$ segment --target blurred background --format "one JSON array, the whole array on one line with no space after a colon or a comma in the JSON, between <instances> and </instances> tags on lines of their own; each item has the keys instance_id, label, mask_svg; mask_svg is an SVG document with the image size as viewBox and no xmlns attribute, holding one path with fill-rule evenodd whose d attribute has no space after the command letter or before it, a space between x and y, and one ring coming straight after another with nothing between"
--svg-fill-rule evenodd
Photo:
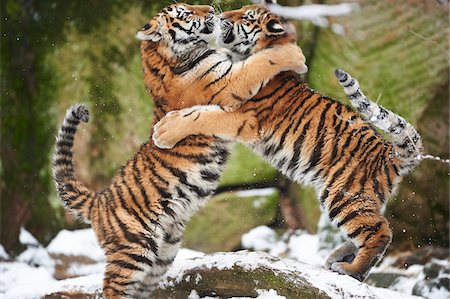
<instances>
[{"instance_id":1,"label":"blurred background","mask_svg":"<svg viewBox=\"0 0 450 299\"><path fill-rule=\"evenodd\" d=\"M107 185L118 170L149 137L153 103L144 88L138 41L133 37L143 24L171 1L66 1L6 0L1 2L1 242L8 253L17 255L23 249L18 239L20 228L24 227L45 245L63 228L75 229L86 227L64 211L52 185L50 162L56 131L66 109L74 103L87 102L91 111L91 122L81 126L77 134L74 154L78 177L90 188L98 190ZM426 153L449 158L449 41L448 2L433 0L378 1L360 0L360 10L345 16L329 18L318 27L309 21L294 21L298 31L299 43L306 55L309 71L306 78L311 87L331 97L348 102L332 73L336 67L342 68L358 79L366 95L402 116L415 125L424 140ZM184 238L184 246L205 252L242 249L241 235L255 227L265 225L281 232L291 229L301 229L310 233L317 233L320 213L316 197L312 189L292 183L242 145L236 145L216 195L190 222ZM394 231L394 240L389 252L411 250L428 246L449 248L449 168L447 164L425 160L413 173L404 179L397 195L388 202L386 214ZM251 3L247 1L188 1L192 4L212 4L219 10L231 10ZM313 1L279 0L280 4L288 6L307 4L335 4L341 1Z\"/></svg>"}]
</instances>

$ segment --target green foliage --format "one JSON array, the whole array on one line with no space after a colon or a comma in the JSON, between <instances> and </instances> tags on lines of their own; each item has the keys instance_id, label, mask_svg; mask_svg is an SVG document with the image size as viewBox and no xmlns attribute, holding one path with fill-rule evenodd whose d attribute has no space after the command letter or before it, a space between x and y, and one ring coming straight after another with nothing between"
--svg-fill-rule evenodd
<instances>
[{"instance_id":1,"label":"green foliage","mask_svg":"<svg viewBox=\"0 0 450 299\"><path fill-rule=\"evenodd\" d=\"M205 252L224 251L234 250L240 247L240 242L242 234L259 225L269 225L275 220L279 195L276 191L271 194L262 196L258 195L252 196L244 196L238 192L221 194L210 199L206 206L199 211L190 221L187 226L183 239L183 246Z\"/></svg>"},{"instance_id":2,"label":"green foliage","mask_svg":"<svg viewBox=\"0 0 450 299\"><path fill-rule=\"evenodd\" d=\"M241 144L237 144L228 161L227 166L221 178L221 186L233 185L243 183L251 183L267 181L275 179L277 171L266 162L257 156L249 149L245 146Z\"/></svg>"},{"instance_id":3,"label":"green foliage","mask_svg":"<svg viewBox=\"0 0 450 299\"><path fill-rule=\"evenodd\" d=\"M70 104L81 102L88 103L92 115L90 123L81 125L75 146L75 159L78 175L90 188L98 189L107 184L120 166L135 153L141 143L148 139L152 121L153 101L144 88L139 47L134 33L159 10L172 2L138 1L67 1L63 3L52 1L6 0L1 2L2 17L1 22L1 138L2 142L0 166L1 180L1 214L2 244L7 239L17 239L18 227L25 225L44 242L64 224L60 201L49 203L49 198L55 199L50 173L50 158L57 126ZM368 96L405 117L422 128L421 133L430 132L425 140L430 152L446 156L448 147L448 124L441 120L447 116L437 113L445 108L441 100L449 95L436 96L437 89L446 88L448 80L448 23L446 9L436 9L434 5L411 5L411 1L402 2L361 0L361 11L351 16L329 19L344 26L347 35L341 36L328 29L320 29L307 22L296 22L299 33L299 42L306 56L310 70L308 77L311 86L330 96L343 99L343 93L333 74L333 69L339 67L348 71L359 80L363 89ZM448 244L448 227L438 223L449 223L443 212L442 203L448 195L442 188L448 185L447 169L433 169L435 163L431 162L416 170L417 176L412 178L413 184L404 184L396 202L407 202L420 195L421 199L416 208L432 210L433 227L427 233L440 230L434 237L439 244ZM244 183L263 182L277 178L277 172L242 145L237 145L231 156L221 182L222 186ZM310 229L314 229L319 213L313 190L301 188L299 197ZM193 4L213 4L218 11L238 8L251 1L215 0L189 1ZM416 218L408 218L394 225L398 230L405 223L412 227ZM431 185L426 183L431 176L439 187L430 191ZM296 4L304 1L280 1L284 4ZM211 211L220 215L222 211Z\"/></svg>"},{"instance_id":4,"label":"green foliage","mask_svg":"<svg viewBox=\"0 0 450 299\"><path fill-rule=\"evenodd\" d=\"M448 53L446 49L448 33L445 29L448 24L446 11L437 7L432 8L424 4L412 5L407 1L393 5L388 1L373 1L365 0L360 2L361 10L350 17L339 18L338 22L343 25L346 30L346 34L342 36L336 34L329 29L322 29L318 38L313 60L309 62L310 69L308 80L311 86L332 97L344 99L343 92L334 76L334 68L341 68L347 71L359 81L362 88L367 96L406 118L414 123L422 113L428 103L435 94L429 91L442 83L444 74L448 72Z\"/></svg>"}]
</instances>

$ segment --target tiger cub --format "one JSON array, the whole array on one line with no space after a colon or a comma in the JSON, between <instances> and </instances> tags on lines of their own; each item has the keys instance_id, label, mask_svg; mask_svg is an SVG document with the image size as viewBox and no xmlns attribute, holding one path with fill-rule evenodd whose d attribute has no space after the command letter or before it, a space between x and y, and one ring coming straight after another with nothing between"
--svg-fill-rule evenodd
<instances>
[{"instance_id":1,"label":"tiger cub","mask_svg":"<svg viewBox=\"0 0 450 299\"><path fill-rule=\"evenodd\" d=\"M283 72L270 81L258 94L233 113L226 112L214 106L199 106L169 113L157 124L153 137L156 144L169 149L190 134L210 134L228 140L238 140L248 144L253 150L294 181L314 186L322 208L328 215L330 220L344 232L349 240L332 254L326 262L326 266L337 272L349 275L361 281L366 278L371 268L380 260L391 241L392 234L383 212L386 201L394 192L403 175L411 171L420 162L415 157L422 152L422 140L413 126L400 117L365 98L356 81L342 71L337 70L336 74L350 96L351 101L363 116L341 103L312 90L294 72ZM268 12L264 10L245 7L239 10L227 12L221 15L221 21L229 25L229 30L224 31L223 45L240 55L246 55L251 47L259 42L257 34ZM255 132L249 139L236 133L248 129L248 124L256 122ZM372 126L369 122L383 129L390 135L392 142L385 140ZM236 121L238 115L248 115L243 122Z\"/></svg>"},{"instance_id":2,"label":"tiger cub","mask_svg":"<svg viewBox=\"0 0 450 299\"><path fill-rule=\"evenodd\" d=\"M59 196L68 208L90 223L105 254L107 263L103 283L104 298L148 298L149 293L156 287L176 255L186 223L192 214L206 202L216 187L231 146L230 142L211 137L197 136L185 140L176 149L164 151L159 149L150 141L142 145L138 153L123 166L110 185L101 191L95 192L87 188L76 178L72 159L74 138L78 125L89 120L89 113L85 105L75 105L68 110L58 134L53 159L53 175ZM168 111L189 107L196 104L218 104L228 111L235 109L245 100L252 97L275 75L284 70L306 71L305 59L301 51L288 35L279 30L277 20L264 28L268 46L246 60L234 63L230 54L225 51L215 51L207 45L216 37L214 9L209 6L193 6L176 3L165 8L145 25L136 35L141 41L142 60L146 86L153 95L155 102L155 119L159 121ZM242 130L240 134L245 135L249 130ZM248 123L249 128L257 125Z\"/></svg>"}]
</instances>

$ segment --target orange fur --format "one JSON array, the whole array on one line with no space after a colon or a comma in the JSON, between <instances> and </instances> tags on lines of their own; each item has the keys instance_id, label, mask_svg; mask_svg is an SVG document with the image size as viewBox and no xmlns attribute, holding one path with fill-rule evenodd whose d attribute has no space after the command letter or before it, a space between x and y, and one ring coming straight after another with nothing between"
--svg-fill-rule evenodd
<instances>
[{"instance_id":1,"label":"orange fur","mask_svg":"<svg viewBox=\"0 0 450 299\"><path fill-rule=\"evenodd\" d=\"M403 174L411 169L411 162L397 155L396 146L379 135L370 124L350 108L311 89L294 72L284 72L273 79L254 97L233 113L200 106L170 113L157 124L154 137L157 143L171 147L191 134L219 136L225 140L237 140L247 143L259 154L286 175L297 182L310 184L315 187L322 207L327 213L329 217L351 240L335 251L329 258L326 264L332 270L364 280L373 265L381 258L390 242L392 235L388 222L382 213L385 202L394 192ZM230 20L235 28L241 26L239 31L248 30L248 7L226 13L222 16ZM260 23L253 26L264 26L263 17ZM257 42L255 47L267 42Z\"/></svg>"},{"instance_id":2,"label":"orange fur","mask_svg":"<svg viewBox=\"0 0 450 299\"><path fill-rule=\"evenodd\" d=\"M138 152L120 171L113 179L111 185L99 192L89 190L75 178L72 157L72 149L76 130L81 121L87 122L89 114L85 105L75 105L68 110L62 126L58 134L53 160L54 178L59 195L67 207L84 219L90 222L105 253L107 262L103 286L104 298L146 298L157 285L176 255L185 226L191 215L206 202L216 187L232 143L208 136L194 136L186 139L172 150L162 150L156 147L151 140L142 146ZM208 6L193 6L177 3L169 6L147 23L137 35L141 41L141 49L145 84L155 100L155 117L156 121L170 111L198 104L220 104L217 109L231 111L253 96L274 76L284 70L305 71L304 57L300 49L295 44L283 42L268 49L263 49L244 61L233 62L232 57L225 51L216 51L208 48L208 38L213 32L211 23L213 9Z\"/></svg>"}]
</instances>

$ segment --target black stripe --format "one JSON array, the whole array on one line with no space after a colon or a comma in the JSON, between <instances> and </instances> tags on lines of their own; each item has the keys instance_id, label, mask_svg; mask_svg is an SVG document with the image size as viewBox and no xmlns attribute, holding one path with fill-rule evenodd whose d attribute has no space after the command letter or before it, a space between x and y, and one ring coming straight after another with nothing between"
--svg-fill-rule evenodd
<instances>
[{"instance_id":1,"label":"black stripe","mask_svg":"<svg viewBox=\"0 0 450 299\"><path fill-rule=\"evenodd\" d=\"M164 236L163 238L166 243L171 244L173 245L178 243L181 242L181 238L177 237L178 238L172 238L171 234L170 236L167 232L163 234L165 235Z\"/></svg>"},{"instance_id":2,"label":"black stripe","mask_svg":"<svg viewBox=\"0 0 450 299\"><path fill-rule=\"evenodd\" d=\"M303 127L303 129L299 136L294 143L294 149L293 158L290 162L288 168L289 169L295 170L295 168L297 164L300 159L300 157L302 146L303 141L310 126L311 120L309 120Z\"/></svg>"},{"instance_id":3,"label":"black stripe","mask_svg":"<svg viewBox=\"0 0 450 299\"><path fill-rule=\"evenodd\" d=\"M112 186L116 192L116 193L119 198L119 200L123 209L127 211L127 213L132 215L141 225L143 230L151 231L151 229L140 216L137 212L137 211L132 208L126 201L120 186L115 182L114 182L113 186ZM135 205L141 210L142 212L142 207L139 206L139 205ZM123 177L122 180L123 182Z\"/></svg>"},{"instance_id":4,"label":"black stripe","mask_svg":"<svg viewBox=\"0 0 450 299\"><path fill-rule=\"evenodd\" d=\"M66 126L62 126L61 129L62 132L67 135L70 135L72 139L73 134L74 136L75 134L77 129L76 127Z\"/></svg>"},{"instance_id":5,"label":"black stripe","mask_svg":"<svg viewBox=\"0 0 450 299\"><path fill-rule=\"evenodd\" d=\"M181 75L187 72L193 68L197 65L203 60L210 56L211 55L216 53L216 51L212 49L209 49L199 56L193 60L188 62L189 63L183 63L180 65L176 67L172 68L172 70L173 74L177 75Z\"/></svg>"},{"instance_id":6,"label":"black stripe","mask_svg":"<svg viewBox=\"0 0 450 299\"><path fill-rule=\"evenodd\" d=\"M220 174L206 170L202 170L200 173L202 178L203 179L207 181L214 182L219 180L220 176Z\"/></svg>"},{"instance_id":7,"label":"black stripe","mask_svg":"<svg viewBox=\"0 0 450 299\"><path fill-rule=\"evenodd\" d=\"M177 177L180 182L181 183L187 186L191 191L195 192L198 196L202 197L206 197L212 193L212 190L204 190L198 186L193 185L189 183L188 182L186 173L176 168L170 166L161 159L160 158L160 163L161 163L163 167L170 171L175 177Z\"/></svg>"},{"instance_id":8,"label":"black stripe","mask_svg":"<svg viewBox=\"0 0 450 299\"><path fill-rule=\"evenodd\" d=\"M319 138L317 145L316 145L310 158L309 159L309 163L310 163L309 167L305 170L302 172L305 174L314 168L318 163L322 155L322 149L324 145L324 135L325 137L323 125L324 127L324 124L326 115L333 103L329 102L330 103L327 103L321 114L319 123L317 127L316 140ZM320 134L320 139L319 137Z\"/></svg>"},{"instance_id":9,"label":"black stripe","mask_svg":"<svg viewBox=\"0 0 450 299\"><path fill-rule=\"evenodd\" d=\"M132 259L136 262L145 264L151 266L153 265L153 262L149 259L146 257L142 255L137 255L132 253L124 252L125 255Z\"/></svg>"},{"instance_id":10,"label":"black stripe","mask_svg":"<svg viewBox=\"0 0 450 299\"><path fill-rule=\"evenodd\" d=\"M215 69L216 67L225 62L227 62L227 60L223 60L221 61L220 61L211 66L210 68L199 77L199 79L202 79L203 78Z\"/></svg>"},{"instance_id":11,"label":"black stripe","mask_svg":"<svg viewBox=\"0 0 450 299\"><path fill-rule=\"evenodd\" d=\"M67 139L60 139L56 142L56 146L60 148L62 147L66 147L71 148L73 147L73 139L65 140Z\"/></svg>"},{"instance_id":12,"label":"black stripe","mask_svg":"<svg viewBox=\"0 0 450 299\"><path fill-rule=\"evenodd\" d=\"M226 71L213 81L209 83L205 86L204 90L206 90L212 85L223 79L224 77L228 75L228 74L231 70L233 66L231 63L230 65Z\"/></svg>"},{"instance_id":13,"label":"black stripe","mask_svg":"<svg viewBox=\"0 0 450 299\"><path fill-rule=\"evenodd\" d=\"M160 175L155 171L156 167L157 166L153 163L148 155L143 155L144 159L144 161L148 164L148 168L147 168L151 173L153 177L158 179L161 182L167 186L169 185L169 182ZM172 151L168 151L166 152L170 152Z\"/></svg>"},{"instance_id":14,"label":"black stripe","mask_svg":"<svg viewBox=\"0 0 450 299\"><path fill-rule=\"evenodd\" d=\"M358 216L362 215L367 212L373 212L373 210L369 209L360 209L362 210L357 210L353 211L345 216L337 225L339 227L347 223Z\"/></svg>"},{"instance_id":15,"label":"black stripe","mask_svg":"<svg viewBox=\"0 0 450 299\"><path fill-rule=\"evenodd\" d=\"M119 266L121 268L123 268L135 271L143 271L143 269L137 266L125 261L121 260L113 259L115 260L110 261L109 263Z\"/></svg>"},{"instance_id":16,"label":"black stripe","mask_svg":"<svg viewBox=\"0 0 450 299\"><path fill-rule=\"evenodd\" d=\"M290 81L285 81L280 85L278 86L274 89L268 94L262 97L258 98L255 97L249 100L249 101L254 102L258 102L264 100L268 98L270 98L276 93L280 90L284 88L285 86L286 85L290 83Z\"/></svg>"},{"instance_id":17,"label":"black stripe","mask_svg":"<svg viewBox=\"0 0 450 299\"><path fill-rule=\"evenodd\" d=\"M140 208L141 213L143 213L145 217L153 223L154 223L154 221L155 213L149 209L140 205L136 197L136 196L125 180L124 176L122 174L121 178L121 182L124 187L125 185L125 187L131 198L136 207ZM146 212L150 212L150 216L148 213Z\"/></svg>"}]
</instances>

